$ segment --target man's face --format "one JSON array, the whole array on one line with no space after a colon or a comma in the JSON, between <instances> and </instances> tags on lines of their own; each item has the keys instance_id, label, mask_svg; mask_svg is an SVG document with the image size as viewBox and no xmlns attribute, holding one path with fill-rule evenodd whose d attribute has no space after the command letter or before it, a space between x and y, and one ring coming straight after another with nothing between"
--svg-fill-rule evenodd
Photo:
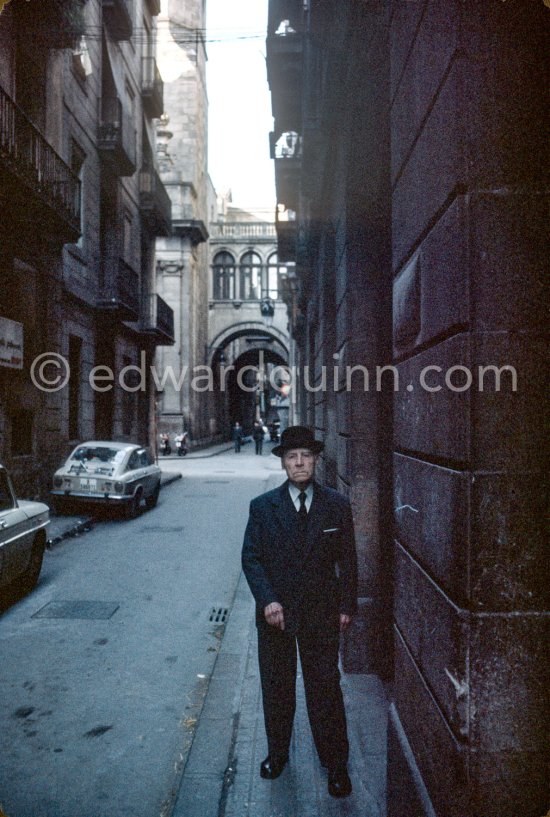
<instances>
[{"instance_id":1,"label":"man's face","mask_svg":"<svg viewBox=\"0 0 550 817\"><path fill-rule=\"evenodd\" d=\"M289 480L297 487L306 487L313 479L317 457L312 451L306 448L291 449L284 453L282 459L282 466L286 472Z\"/></svg>"}]
</instances>

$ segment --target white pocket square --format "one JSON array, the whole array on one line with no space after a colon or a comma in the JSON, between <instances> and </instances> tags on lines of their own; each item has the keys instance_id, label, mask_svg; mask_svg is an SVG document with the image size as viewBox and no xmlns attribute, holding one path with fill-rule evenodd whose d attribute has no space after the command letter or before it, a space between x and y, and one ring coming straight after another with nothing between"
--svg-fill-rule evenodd
<instances>
[{"instance_id":1,"label":"white pocket square","mask_svg":"<svg viewBox=\"0 0 550 817\"><path fill-rule=\"evenodd\" d=\"M323 533L335 532L339 530L339 528L338 527L335 527L331 528L323 529Z\"/></svg>"}]
</instances>

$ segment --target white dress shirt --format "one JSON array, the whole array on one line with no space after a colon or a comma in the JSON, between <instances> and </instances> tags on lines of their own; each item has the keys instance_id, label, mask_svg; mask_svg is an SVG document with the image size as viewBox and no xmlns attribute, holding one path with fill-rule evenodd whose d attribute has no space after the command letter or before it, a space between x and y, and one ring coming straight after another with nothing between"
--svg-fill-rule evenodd
<instances>
[{"instance_id":1,"label":"white dress shirt","mask_svg":"<svg viewBox=\"0 0 550 817\"><path fill-rule=\"evenodd\" d=\"M301 490L289 482L289 491L291 499L297 511L299 511L300 507L300 501L299 497ZM305 490L306 497L305 504L307 512L309 513L313 497L313 485L311 482Z\"/></svg>"}]
</instances>

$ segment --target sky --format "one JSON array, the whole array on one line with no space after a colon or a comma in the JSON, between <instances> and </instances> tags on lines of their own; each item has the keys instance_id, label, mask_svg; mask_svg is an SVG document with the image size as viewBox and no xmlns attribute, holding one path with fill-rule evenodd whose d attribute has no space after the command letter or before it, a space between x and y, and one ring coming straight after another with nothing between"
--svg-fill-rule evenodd
<instances>
[{"instance_id":1,"label":"sky","mask_svg":"<svg viewBox=\"0 0 550 817\"><path fill-rule=\"evenodd\" d=\"M269 155L269 133L273 127L270 97L266 74L265 49L268 0L207 0L207 72L209 107L209 172L218 194L230 188L234 205L273 218L275 209L274 167Z\"/></svg>"}]
</instances>

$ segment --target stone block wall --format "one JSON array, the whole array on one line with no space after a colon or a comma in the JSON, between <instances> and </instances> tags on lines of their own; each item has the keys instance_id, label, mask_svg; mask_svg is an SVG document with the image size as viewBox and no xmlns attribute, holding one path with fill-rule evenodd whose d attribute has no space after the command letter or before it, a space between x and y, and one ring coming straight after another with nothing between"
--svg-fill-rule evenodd
<instances>
[{"instance_id":1,"label":"stone block wall","mask_svg":"<svg viewBox=\"0 0 550 817\"><path fill-rule=\"evenodd\" d=\"M391 76L393 351L401 385L394 398L395 616L395 702L390 730L389 817L410 813L403 774L415 789L419 814L451 817L542 817L548 807L546 714L549 677L545 648L549 632L542 508L545 500L543 347L546 221L543 110L548 88L544 80L550 13L543 3L433 2L393 2L391 15ZM502 372L500 392L495 387L493 371L479 383L479 367L492 366L514 369ZM470 388L463 388L466 372L456 371L446 386L445 373L453 366L467 367L474 379Z\"/></svg>"}]
</instances>

